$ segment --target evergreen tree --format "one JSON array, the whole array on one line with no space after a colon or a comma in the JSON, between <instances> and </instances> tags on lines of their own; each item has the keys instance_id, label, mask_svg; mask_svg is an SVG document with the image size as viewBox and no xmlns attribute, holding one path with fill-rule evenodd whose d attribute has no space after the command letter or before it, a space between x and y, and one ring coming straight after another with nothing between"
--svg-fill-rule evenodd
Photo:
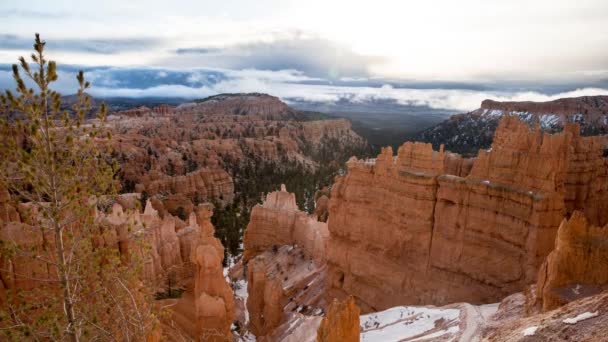
<instances>
[{"instance_id":1,"label":"evergreen tree","mask_svg":"<svg viewBox=\"0 0 608 342\"><path fill-rule=\"evenodd\" d=\"M4 280L9 280L12 284L0 300L0 333L7 339L19 341L28 340L145 340L157 321L148 300L152 297L141 281L143 258L144 248L137 249L137 241L134 236L130 256L121 255L116 245L108 242L115 240L115 229L102 226L96 211L109 207L111 196L116 193L118 183L115 177L117 166L109 153L111 136L105 128L105 108L103 104L96 120L87 123L85 116L90 110L90 99L84 92L89 86L81 70L78 74L78 100L72 112L61 111L61 96L49 86L57 79L56 62L46 60L44 53L45 42L36 34L31 66L22 56L19 60L21 69L13 64L13 76L16 83L16 93L7 90L0 98L0 189L7 189L13 200L29 204L30 211L20 213L25 224L4 223L0 230L6 232L10 225L12 234L3 234L0 247L0 272ZM26 81L35 88L28 88Z\"/></svg>"}]
</instances>

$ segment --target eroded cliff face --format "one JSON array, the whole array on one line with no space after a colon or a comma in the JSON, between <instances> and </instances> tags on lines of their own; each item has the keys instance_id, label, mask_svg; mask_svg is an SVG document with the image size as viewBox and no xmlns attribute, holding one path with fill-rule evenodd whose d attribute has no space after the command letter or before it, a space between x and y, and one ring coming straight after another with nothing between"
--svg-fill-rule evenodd
<instances>
[{"instance_id":1,"label":"eroded cliff face","mask_svg":"<svg viewBox=\"0 0 608 342\"><path fill-rule=\"evenodd\" d=\"M250 319L248 329L256 335L258 341L282 341L287 340L296 341L313 340L325 308L325 264L317 263L303 248L285 245L264 252L249 261L246 267L247 271L248 291L247 307Z\"/></svg>"},{"instance_id":2,"label":"eroded cliff face","mask_svg":"<svg viewBox=\"0 0 608 342\"><path fill-rule=\"evenodd\" d=\"M565 128L572 134L572 140L568 168L565 181L566 195L566 207L568 214L572 214L574 210L582 211L592 225L602 226L608 223L608 153L608 135L584 137L580 136L577 124Z\"/></svg>"},{"instance_id":3,"label":"eroded cliff face","mask_svg":"<svg viewBox=\"0 0 608 342\"><path fill-rule=\"evenodd\" d=\"M226 341L230 336L230 327L234 319L234 299L232 290L226 281L223 274L222 262L224 255L224 249L219 240L213 236L214 229L210 222L212 212L209 206L198 206L197 211L197 216L202 222L198 231L198 242L191 247L190 261L197 267L194 276L194 301L196 316L197 340L210 341Z\"/></svg>"},{"instance_id":4,"label":"eroded cliff face","mask_svg":"<svg viewBox=\"0 0 608 342\"><path fill-rule=\"evenodd\" d=\"M421 141L430 142L437 148L441 144L445 144L446 148L451 151L473 155L477 154L477 149L490 147L494 133L503 116L516 116L531 126L538 125L544 130L551 132L560 132L569 124L575 123L580 124L582 136L590 136L608 133L608 96L584 96L573 98L565 98L544 102L523 101L519 102L502 102L490 100L483 101L480 108L469 113L453 115L447 120L418 134L417 139Z\"/></svg>"},{"instance_id":5,"label":"eroded cliff face","mask_svg":"<svg viewBox=\"0 0 608 342\"><path fill-rule=\"evenodd\" d=\"M358 342L360 339L360 311L355 302L354 297L351 297L341 302L335 299L329 307L327 313L321 322L317 334L317 342L343 342L341 341Z\"/></svg>"},{"instance_id":6,"label":"eroded cliff face","mask_svg":"<svg viewBox=\"0 0 608 342\"><path fill-rule=\"evenodd\" d=\"M244 235L244 262L247 262L264 251L275 247L286 245L297 245L301 247L317 261L322 263L325 259L327 242L329 234L327 223L318 221L298 209L295 198L295 194L288 192L283 184L281 190L269 193L262 205L256 205L251 212L251 218Z\"/></svg>"},{"instance_id":7,"label":"eroded cliff face","mask_svg":"<svg viewBox=\"0 0 608 342\"><path fill-rule=\"evenodd\" d=\"M554 309L571 301L598 293L608 288L608 226L598 227L590 224L583 213L575 211L570 218L563 221L559 228L555 244L555 248L549 255L539 271L538 280L535 293L535 306L545 311Z\"/></svg>"},{"instance_id":8,"label":"eroded cliff face","mask_svg":"<svg viewBox=\"0 0 608 342\"><path fill-rule=\"evenodd\" d=\"M248 328L256 337L258 341L314 341L318 327L326 307L325 287L326 263L326 246L329 234L326 222L320 222L314 217L298 210L294 194L288 192L283 184L280 190L268 194L263 204L255 206L251 214L251 219L245 234L244 243L243 263L247 279L247 307L250 318Z\"/></svg>"},{"instance_id":9,"label":"eroded cliff face","mask_svg":"<svg viewBox=\"0 0 608 342\"><path fill-rule=\"evenodd\" d=\"M141 107L126 111L112 113L108 119L108 127L113 130L115 155L121 166L121 175L124 192L145 192L162 200L167 210L175 216L189 215L196 204L209 201L223 206L234 201L236 176L246 167L260 167L271 164L276 169L298 168L311 171L317 170L322 159L336 159L343 160L357 150L365 146L366 142L352 130L348 120L308 120L305 114L291 108L275 97L262 94L222 94L194 103L183 104L177 107L161 106L153 108Z\"/></svg>"},{"instance_id":10,"label":"eroded cliff face","mask_svg":"<svg viewBox=\"0 0 608 342\"><path fill-rule=\"evenodd\" d=\"M469 169L460 157L433 151L430 144L404 144L394 157L390 149L384 149L375 160L349 160L347 175L338 179L332 190L329 208L328 279L328 297L355 296L364 312L387 308L399 304L444 304L461 301L474 303L495 302L535 281L539 266L552 249L557 228L569 207L584 206L582 198L602 196L602 191L587 196L589 187L603 188L603 183L591 179L588 174L605 174L605 167L596 167L606 162L601 156L603 143L591 144L576 134L577 127L569 127L562 133L551 135L531 128L516 117L506 116L500 123L491 150L481 150ZM602 204L591 204L589 212L600 213ZM565 198L573 198L568 206Z\"/></svg>"},{"instance_id":11,"label":"eroded cliff face","mask_svg":"<svg viewBox=\"0 0 608 342\"><path fill-rule=\"evenodd\" d=\"M134 254L144 258L144 268L141 275L143 283L159 294L168 289L173 290L181 289L185 291L180 299L169 299L174 316L162 317L161 322L164 329L157 329L150 336L150 340L158 340L162 333L163 339L185 334L193 338L208 341L224 341L230 338L230 327L234 318L234 303L232 290L224 278L222 263L224 255L220 241L213 236L214 228L211 223L212 207L209 203L197 206L186 222L167 213L162 218L149 199L142 214L134 203L139 201L136 196L126 195L118 198L107 212L93 212L103 234L94 237L95 243L117 247L124 262L128 262ZM0 304L6 301L6 289L27 291L40 286L52 286L47 282L34 280L52 278L52 269L30 257L17 256L10 258L1 258L0 263ZM38 228L30 226L28 218L37 215L36 205L23 203L19 205L21 215L11 215L9 222L3 222L0 226L0 240L13 241L24 247L40 247L45 242ZM179 332L171 336L173 326L179 326ZM2 203L10 203L8 198Z\"/></svg>"}]
</instances>

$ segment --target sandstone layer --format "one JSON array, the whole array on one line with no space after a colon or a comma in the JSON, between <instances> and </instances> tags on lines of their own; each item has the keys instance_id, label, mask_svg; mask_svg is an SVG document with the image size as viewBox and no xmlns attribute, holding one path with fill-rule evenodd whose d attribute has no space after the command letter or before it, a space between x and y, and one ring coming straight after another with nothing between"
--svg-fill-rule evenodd
<instances>
[{"instance_id":1,"label":"sandstone layer","mask_svg":"<svg viewBox=\"0 0 608 342\"><path fill-rule=\"evenodd\" d=\"M174 215L186 218L196 204L209 201L221 205L229 204L234 200L235 188L233 176L238 176L238 171L245 167L268 165L280 170L295 166L308 170L318 169L321 157L328 159L330 164L332 159L341 160L365 146L365 141L354 132L348 120L309 120L306 114L293 109L275 97L262 94L223 94L192 103L183 104L175 108L170 106L144 107L113 113L108 117L108 126L113 132L114 155L121 165L121 175L124 192L144 192L161 200L168 211Z\"/></svg>"},{"instance_id":2,"label":"sandstone layer","mask_svg":"<svg viewBox=\"0 0 608 342\"><path fill-rule=\"evenodd\" d=\"M270 248L285 245L299 245L318 262L323 262L326 257L327 242L329 234L327 223L318 221L298 209L295 198L295 194L288 192L283 184L281 190L269 193L262 205L256 205L251 212L251 218L244 235L244 263Z\"/></svg>"},{"instance_id":3,"label":"sandstone layer","mask_svg":"<svg viewBox=\"0 0 608 342\"><path fill-rule=\"evenodd\" d=\"M355 302L354 297L349 297L349 298L341 302L335 299L334 300L329 307L327 313L321 322L321 323L317 332L317 342L338 342L347 341L358 342L360 339L360 318L359 320L360 311Z\"/></svg>"},{"instance_id":4,"label":"sandstone layer","mask_svg":"<svg viewBox=\"0 0 608 342\"><path fill-rule=\"evenodd\" d=\"M608 288L608 225L601 227L594 226L588 222L583 213L575 211L569 219L564 219L559 228L555 244L555 249L550 253L539 272L538 280L536 288L536 306L546 311L554 309L571 301L598 293Z\"/></svg>"},{"instance_id":5,"label":"sandstone layer","mask_svg":"<svg viewBox=\"0 0 608 342\"><path fill-rule=\"evenodd\" d=\"M328 281L328 298L354 295L364 312L387 308L399 304L431 304L440 305L459 301L475 303L494 302L536 281L537 272L544 259L552 249L557 229L562 219L572 208L585 207L599 221L603 221L604 182L592 179L589 174L602 175L606 172L606 159L602 158L603 144L599 138L582 138L577 133L578 126L569 127L562 133L551 135L532 128L513 116L506 116L500 123L491 150L481 150L469 170L461 158L442 151L433 151L430 144L405 143L394 157L390 148L384 149L376 159L348 161L348 174L339 178L333 187L329 206ZM592 204L586 198L596 198Z\"/></svg>"},{"instance_id":6,"label":"sandstone layer","mask_svg":"<svg viewBox=\"0 0 608 342\"><path fill-rule=\"evenodd\" d=\"M183 310L194 313L184 324L178 324L182 333L197 339L216 341L225 341L230 335L230 326L234 318L233 292L223 276L222 260L224 256L223 248L219 240L213 237L214 229L211 223L212 207L208 204L197 206L186 222L167 213L162 218L149 199L142 214L134 203L140 201L136 196L126 195L118 198L108 211L93 213L103 233L95 238L95 243L118 249L124 261L128 262L132 254L137 254L145 260L142 276L144 283L159 294L166 290L184 289L186 291L180 299L176 310ZM54 270L45 264L26 256L15 255L11 258L1 258L0 263L0 303L6 302L6 290L28 291L40 286L51 286L43 280L52 278ZM38 228L31 226L28 218L37 215L36 206L28 203L21 203L21 215L11 215L9 222L3 222L0 228L0 240L14 242L26 248L40 248L48 237L43 237ZM172 329L155 330L150 336L150 340L159 340L158 336L162 333L165 339ZM163 326L167 327L167 322L162 322Z\"/></svg>"},{"instance_id":7,"label":"sandstone layer","mask_svg":"<svg viewBox=\"0 0 608 342\"><path fill-rule=\"evenodd\" d=\"M197 340L208 341L226 341L230 335L230 327L234 319L234 303L233 292L223 276L222 262L224 255L224 249L219 240L213 236L214 229L210 222L212 212L206 207L199 207L196 215L204 220L198 231L198 242L192 246L190 259L196 266L196 271L194 277L194 303L196 311Z\"/></svg>"},{"instance_id":8,"label":"sandstone layer","mask_svg":"<svg viewBox=\"0 0 608 342\"><path fill-rule=\"evenodd\" d=\"M258 341L282 341L286 340L297 341L312 340L325 309L325 265L317 263L305 250L299 247L287 246L282 246L274 250L265 251L249 261L246 267L247 271L248 295L247 304L250 320L248 328L256 337ZM299 335L302 339L294 338Z\"/></svg>"}]
</instances>

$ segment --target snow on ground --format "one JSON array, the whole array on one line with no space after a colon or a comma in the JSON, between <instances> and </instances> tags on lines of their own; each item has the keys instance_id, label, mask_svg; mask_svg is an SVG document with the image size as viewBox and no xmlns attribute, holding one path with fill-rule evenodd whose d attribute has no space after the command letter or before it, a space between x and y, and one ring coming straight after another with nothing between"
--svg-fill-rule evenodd
<instances>
[{"instance_id":1,"label":"snow on ground","mask_svg":"<svg viewBox=\"0 0 608 342\"><path fill-rule=\"evenodd\" d=\"M415 307L399 306L380 312L362 315L360 319L361 329L361 341L374 342L376 341L381 342L400 341L418 337L425 338L435 338L448 334L452 335L458 333L459 329L459 325L460 309L446 309L422 307Z\"/></svg>"},{"instance_id":2,"label":"snow on ground","mask_svg":"<svg viewBox=\"0 0 608 342\"><path fill-rule=\"evenodd\" d=\"M599 313L600 312L596 311L592 313L590 312L585 312L576 316L572 318L568 318L563 320L563 323L571 324L575 324L581 321L598 316Z\"/></svg>"},{"instance_id":3,"label":"snow on ground","mask_svg":"<svg viewBox=\"0 0 608 342\"><path fill-rule=\"evenodd\" d=\"M246 332L244 335L240 336L239 335L238 341L241 342L256 342L256 336L254 335L250 332Z\"/></svg>"},{"instance_id":4,"label":"snow on ground","mask_svg":"<svg viewBox=\"0 0 608 342\"><path fill-rule=\"evenodd\" d=\"M557 115L553 114L546 114L540 116L540 124L542 128L550 128L559 123L559 118Z\"/></svg>"},{"instance_id":5,"label":"snow on ground","mask_svg":"<svg viewBox=\"0 0 608 342\"><path fill-rule=\"evenodd\" d=\"M522 331L523 336L534 336L538 327L536 326L532 326L527 328Z\"/></svg>"},{"instance_id":6,"label":"snow on ground","mask_svg":"<svg viewBox=\"0 0 608 342\"><path fill-rule=\"evenodd\" d=\"M234 293L237 297L241 298L246 301L248 296L248 290L247 286L248 284L246 280L242 279L235 282L235 289Z\"/></svg>"}]
</instances>

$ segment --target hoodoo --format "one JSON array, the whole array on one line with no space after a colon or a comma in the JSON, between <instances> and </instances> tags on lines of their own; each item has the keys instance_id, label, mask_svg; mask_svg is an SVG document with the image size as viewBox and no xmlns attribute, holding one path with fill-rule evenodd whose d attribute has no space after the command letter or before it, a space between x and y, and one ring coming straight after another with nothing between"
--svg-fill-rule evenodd
<instances>
[{"instance_id":1,"label":"hoodoo","mask_svg":"<svg viewBox=\"0 0 608 342\"><path fill-rule=\"evenodd\" d=\"M453 156L446 158L446 153L433 151L430 144L405 143L394 157L390 148L386 149L374 160L352 160L348 162L348 173L337 180L332 190L329 208L328 277L328 297L354 295L365 312L388 308L397 304L431 304L440 305L462 301L474 303L495 302L535 281L539 266L552 249L558 226L565 214L575 208L585 208L596 221L604 221L605 185L605 166L593 168L588 165L605 163L602 154L604 144L602 138L579 136L577 126L568 126L564 132L552 135L532 128L514 116L505 116L498 127L491 150L480 150L467 176L453 165L461 161ZM461 176L446 173L456 170Z\"/></svg>"}]
</instances>

